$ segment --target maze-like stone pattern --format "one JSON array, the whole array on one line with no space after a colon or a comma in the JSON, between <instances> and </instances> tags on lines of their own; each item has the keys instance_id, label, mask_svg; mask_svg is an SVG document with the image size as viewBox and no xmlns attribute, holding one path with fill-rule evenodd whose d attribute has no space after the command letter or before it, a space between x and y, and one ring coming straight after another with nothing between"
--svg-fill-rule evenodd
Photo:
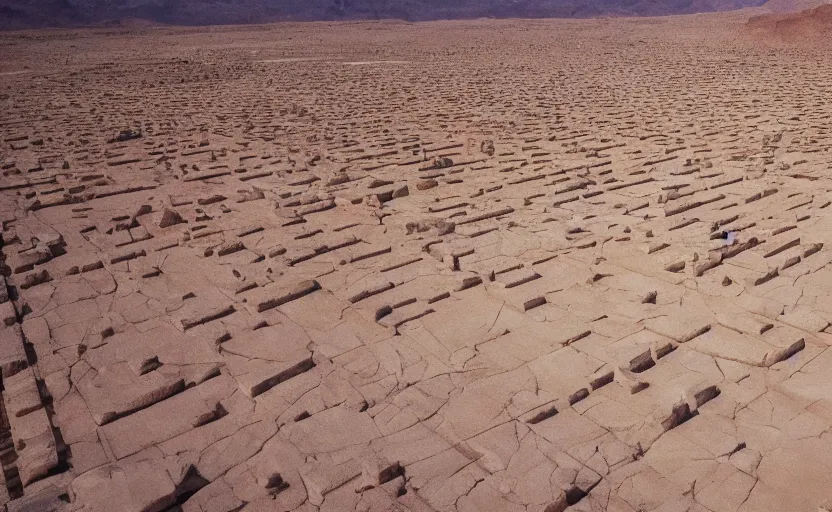
<instances>
[{"instance_id":1,"label":"maze-like stone pattern","mask_svg":"<svg viewBox=\"0 0 832 512\"><path fill-rule=\"evenodd\" d=\"M832 266L829 48L770 48L736 36L745 18L740 14L637 20L315 24L191 29L49 31L0 34L0 217L4 287L0 290L1 500L8 511L122 511L701 512L815 511L832 497Z\"/></svg>"}]
</instances>

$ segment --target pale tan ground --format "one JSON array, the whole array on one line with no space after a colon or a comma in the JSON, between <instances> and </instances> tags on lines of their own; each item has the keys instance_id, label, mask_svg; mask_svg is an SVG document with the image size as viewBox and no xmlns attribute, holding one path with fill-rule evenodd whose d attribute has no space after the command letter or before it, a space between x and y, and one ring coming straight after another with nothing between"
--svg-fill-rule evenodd
<instances>
[{"instance_id":1,"label":"pale tan ground","mask_svg":"<svg viewBox=\"0 0 832 512\"><path fill-rule=\"evenodd\" d=\"M832 198L830 183L832 56L828 47L781 47L742 35L746 13L637 20L315 24L236 28L0 33L0 210L9 300L1 296L0 365L3 383L2 458L9 511L277 511L714 512L815 511L832 497ZM138 139L108 142L127 128L142 133Z\"/></svg>"}]
</instances>

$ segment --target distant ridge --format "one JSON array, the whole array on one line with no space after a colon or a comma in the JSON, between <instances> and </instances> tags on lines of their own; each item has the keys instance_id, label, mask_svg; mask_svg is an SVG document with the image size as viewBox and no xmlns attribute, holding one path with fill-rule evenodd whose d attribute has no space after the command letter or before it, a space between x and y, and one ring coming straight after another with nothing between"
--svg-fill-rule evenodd
<instances>
[{"instance_id":1,"label":"distant ridge","mask_svg":"<svg viewBox=\"0 0 832 512\"><path fill-rule=\"evenodd\" d=\"M183 25L232 24L262 23L286 20L348 20L394 18L414 21L440 19L491 17L542 17L581 18L601 16L655 16L731 10L761 5L765 0L0 0L0 28L10 29L58 26L96 25L105 22L113 23L123 19Z\"/></svg>"}]
</instances>

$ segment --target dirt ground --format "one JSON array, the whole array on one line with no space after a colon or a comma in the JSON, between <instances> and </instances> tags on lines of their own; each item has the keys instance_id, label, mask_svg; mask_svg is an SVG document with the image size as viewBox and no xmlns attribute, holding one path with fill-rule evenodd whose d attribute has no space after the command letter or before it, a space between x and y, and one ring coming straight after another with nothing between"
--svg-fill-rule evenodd
<instances>
[{"instance_id":1,"label":"dirt ground","mask_svg":"<svg viewBox=\"0 0 832 512\"><path fill-rule=\"evenodd\" d=\"M8 511L251 512L259 511L564 512L824 512L832 501L832 193L831 42L787 43L744 28L750 12L643 19L324 23L190 29L157 27L0 33L0 225L4 287L0 287L0 363L3 387L0 420L1 501Z\"/></svg>"}]
</instances>

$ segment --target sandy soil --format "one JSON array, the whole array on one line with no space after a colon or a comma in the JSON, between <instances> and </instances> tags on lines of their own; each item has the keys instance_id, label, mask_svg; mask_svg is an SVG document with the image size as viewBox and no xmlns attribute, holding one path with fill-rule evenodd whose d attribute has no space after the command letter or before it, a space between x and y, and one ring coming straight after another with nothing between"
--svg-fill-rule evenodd
<instances>
[{"instance_id":1,"label":"sandy soil","mask_svg":"<svg viewBox=\"0 0 832 512\"><path fill-rule=\"evenodd\" d=\"M3 387L0 420L1 500L9 511L179 511L745 512L822 511L832 496L832 266L830 44L787 45L745 29L746 13L633 20L332 23L191 29L155 28L0 33L0 226L5 287L0 288L0 371Z\"/></svg>"}]
</instances>

